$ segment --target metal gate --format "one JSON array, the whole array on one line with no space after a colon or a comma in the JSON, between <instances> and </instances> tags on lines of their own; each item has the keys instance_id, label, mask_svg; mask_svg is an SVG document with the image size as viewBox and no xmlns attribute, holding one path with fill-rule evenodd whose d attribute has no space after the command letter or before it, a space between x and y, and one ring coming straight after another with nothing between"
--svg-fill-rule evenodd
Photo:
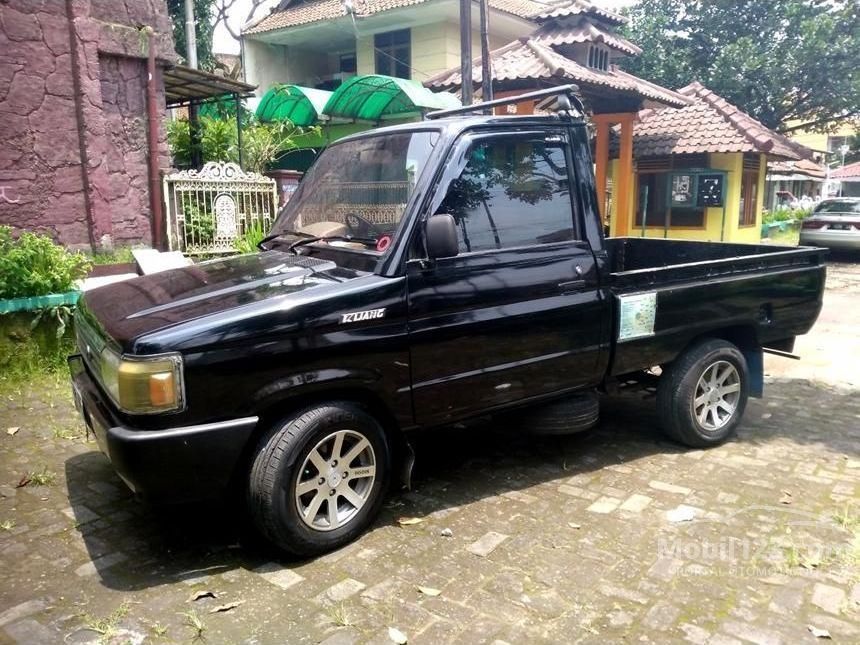
<instances>
[{"instance_id":1,"label":"metal gate","mask_svg":"<svg viewBox=\"0 0 860 645\"><path fill-rule=\"evenodd\" d=\"M258 236L269 231L277 212L277 190L275 180L256 173L244 172L237 164L230 162L207 162L201 170L188 170L167 174L164 179L164 190L169 250L177 250L189 255L203 255L233 253L237 252L237 242L247 234Z\"/></svg>"}]
</instances>

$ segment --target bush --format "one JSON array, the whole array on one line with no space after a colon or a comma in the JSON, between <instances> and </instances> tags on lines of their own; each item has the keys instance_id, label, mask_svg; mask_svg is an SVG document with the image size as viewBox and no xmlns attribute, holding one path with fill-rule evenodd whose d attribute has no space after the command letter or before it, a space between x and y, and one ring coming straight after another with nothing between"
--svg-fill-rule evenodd
<instances>
[{"instance_id":1,"label":"bush","mask_svg":"<svg viewBox=\"0 0 860 645\"><path fill-rule=\"evenodd\" d=\"M0 226L0 299L41 296L56 293L64 293L73 289L75 281L85 277L91 268L91 262L82 252L71 253L56 243L48 236L30 232L23 232L18 239L13 238L11 226Z\"/></svg>"},{"instance_id":2,"label":"bush","mask_svg":"<svg viewBox=\"0 0 860 645\"><path fill-rule=\"evenodd\" d=\"M264 238L266 233L261 222L252 222L242 233L242 234L235 242L235 246L239 253L246 254L255 253L259 251L258 245Z\"/></svg>"},{"instance_id":3,"label":"bush","mask_svg":"<svg viewBox=\"0 0 860 645\"><path fill-rule=\"evenodd\" d=\"M780 207L770 211L766 211L763 216L763 224L768 225L783 222L793 221L805 219L812 213L811 209L792 209L784 207Z\"/></svg>"}]
</instances>

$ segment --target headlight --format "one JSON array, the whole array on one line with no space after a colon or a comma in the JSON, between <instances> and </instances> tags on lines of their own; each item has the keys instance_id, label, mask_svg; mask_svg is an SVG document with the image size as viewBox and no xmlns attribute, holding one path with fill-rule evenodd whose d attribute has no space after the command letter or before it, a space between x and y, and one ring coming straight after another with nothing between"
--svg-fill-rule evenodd
<instances>
[{"instance_id":1,"label":"headlight","mask_svg":"<svg viewBox=\"0 0 860 645\"><path fill-rule=\"evenodd\" d=\"M120 356L107 347L102 352L100 358L100 373L103 385L118 407L127 413L154 413L178 410L183 407L182 357L178 354L166 354L150 357L136 357Z\"/></svg>"}]
</instances>

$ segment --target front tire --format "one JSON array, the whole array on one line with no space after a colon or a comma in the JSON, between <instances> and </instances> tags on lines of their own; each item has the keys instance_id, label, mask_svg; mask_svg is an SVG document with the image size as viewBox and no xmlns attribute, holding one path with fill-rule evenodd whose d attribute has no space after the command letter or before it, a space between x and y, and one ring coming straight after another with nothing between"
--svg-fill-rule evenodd
<instances>
[{"instance_id":1,"label":"front tire","mask_svg":"<svg viewBox=\"0 0 860 645\"><path fill-rule=\"evenodd\" d=\"M312 556L335 549L351 541L364 531L379 511L387 486L390 467L390 453L385 434L380 424L359 406L346 402L338 402L307 409L283 420L259 444L250 472L247 501L253 521L262 534L275 545L295 555Z\"/></svg>"},{"instance_id":2,"label":"front tire","mask_svg":"<svg viewBox=\"0 0 860 645\"><path fill-rule=\"evenodd\" d=\"M660 379L657 399L658 411L663 429L670 437L690 447L703 448L719 445L734 433L742 418L748 398L749 378L747 363L743 355L735 345L722 339L706 339L690 347L673 363L665 370Z\"/></svg>"}]
</instances>

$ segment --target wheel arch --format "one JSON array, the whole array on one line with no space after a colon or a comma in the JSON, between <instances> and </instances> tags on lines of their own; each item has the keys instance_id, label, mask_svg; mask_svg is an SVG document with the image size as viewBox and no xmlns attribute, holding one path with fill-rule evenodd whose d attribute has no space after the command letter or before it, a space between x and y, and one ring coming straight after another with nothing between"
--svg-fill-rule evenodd
<instances>
[{"instance_id":1,"label":"wheel arch","mask_svg":"<svg viewBox=\"0 0 860 645\"><path fill-rule=\"evenodd\" d=\"M735 345L743 354L747 364L749 380L749 396L753 398L759 398L763 395L764 375L762 346L755 325L749 324L743 324L719 328L700 334L693 338L677 356L681 356L691 348L702 342L713 339L725 340Z\"/></svg>"},{"instance_id":2,"label":"wheel arch","mask_svg":"<svg viewBox=\"0 0 860 645\"><path fill-rule=\"evenodd\" d=\"M342 385L328 388L310 390L303 388L285 392L284 396L267 401L257 412L259 419L256 427L247 440L233 473L231 484L231 489L241 488L257 448L263 437L272 431L278 421L303 410L330 403L344 402L356 405L364 410L380 423L389 445L393 469L408 447L403 432L394 414L379 395L371 389L358 386Z\"/></svg>"}]
</instances>

